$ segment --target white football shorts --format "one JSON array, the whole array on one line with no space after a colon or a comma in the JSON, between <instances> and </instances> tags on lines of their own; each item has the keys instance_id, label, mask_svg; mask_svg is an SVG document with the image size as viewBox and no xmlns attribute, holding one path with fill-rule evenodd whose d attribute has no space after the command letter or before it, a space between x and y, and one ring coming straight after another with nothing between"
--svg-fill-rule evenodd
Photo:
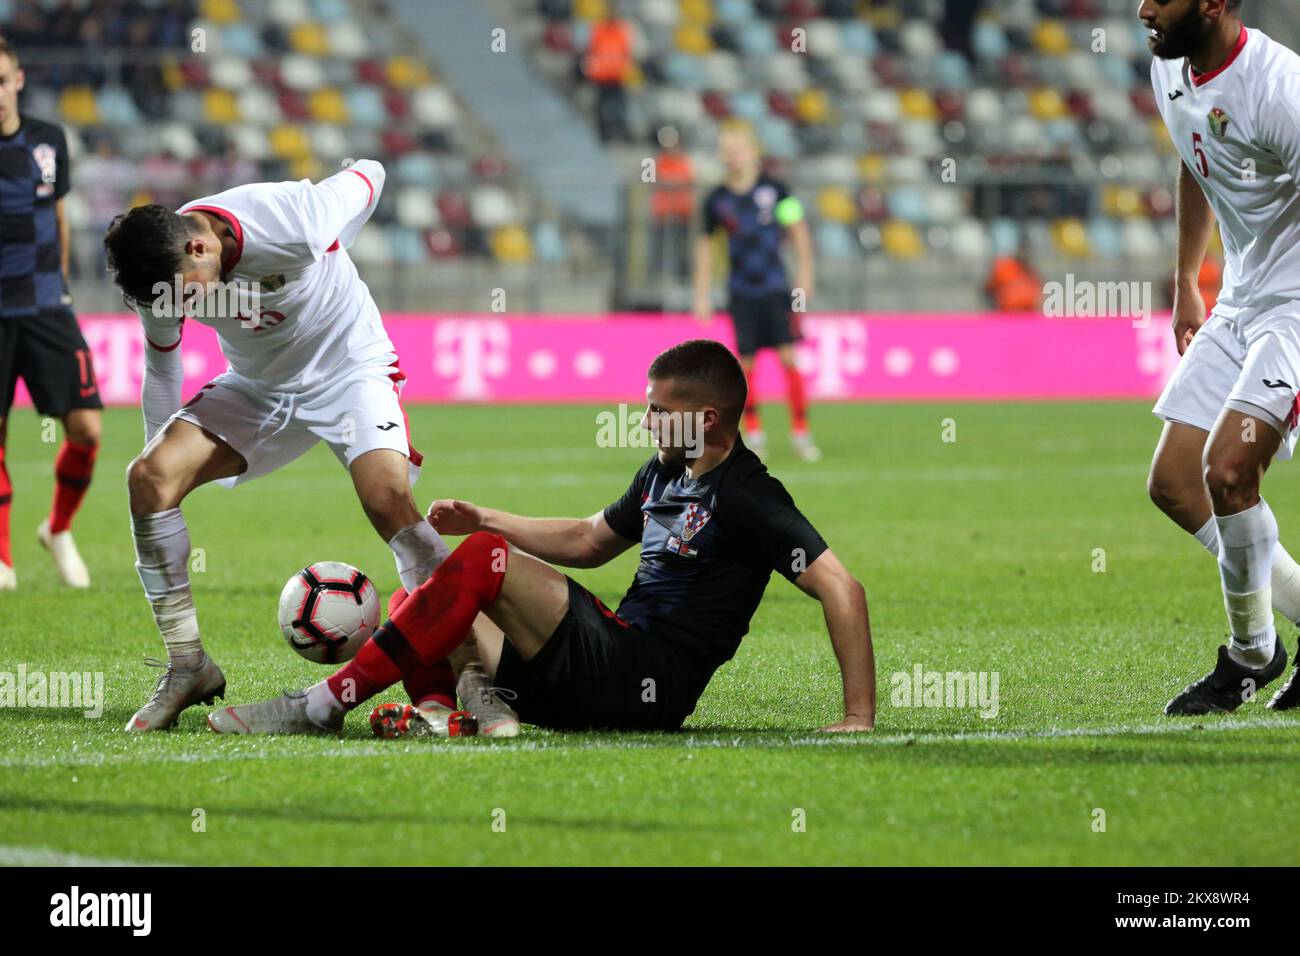
<instances>
[{"instance_id":1,"label":"white football shorts","mask_svg":"<svg viewBox=\"0 0 1300 956\"><path fill-rule=\"evenodd\" d=\"M408 421L399 399L406 376L395 366L362 365L319 388L305 393L269 393L233 372L222 373L206 385L172 416L199 426L224 441L243 457L248 468L237 476L217 481L228 488L270 473L302 456L319 441L325 441L345 468L365 452L382 448L396 450L410 460L410 483L415 484L423 457L410 445Z\"/></svg>"},{"instance_id":2,"label":"white football shorts","mask_svg":"<svg viewBox=\"0 0 1300 956\"><path fill-rule=\"evenodd\" d=\"M1300 302L1292 302L1276 308L1228 319L1215 312L1197 332L1152 412L1165 421L1183 423L1211 432L1225 405L1243 403L1267 412L1284 429L1283 440L1276 457L1282 461L1292 457L1298 434L1297 427L1300 411Z\"/></svg>"}]
</instances>

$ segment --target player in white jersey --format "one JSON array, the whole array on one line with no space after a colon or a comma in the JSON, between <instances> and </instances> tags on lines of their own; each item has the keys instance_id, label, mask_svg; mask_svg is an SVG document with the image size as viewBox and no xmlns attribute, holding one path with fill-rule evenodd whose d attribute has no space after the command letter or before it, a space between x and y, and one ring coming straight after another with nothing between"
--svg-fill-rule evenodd
<instances>
[{"instance_id":1,"label":"player in white jersey","mask_svg":"<svg viewBox=\"0 0 1300 956\"><path fill-rule=\"evenodd\" d=\"M1177 292L1172 326L1182 360L1153 411L1166 422L1151 467L1149 490L1155 503L1217 558L1231 635L1212 672L1174 697L1164 711L1171 716L1231 711L1284 672L1288 656L1274 627L1273 610L1300 623L1300 567L1279 543L1277 522L1259 492L1262 476L1274 458L1290 458L1296 444L1300 388L1300 56L1240 21L1241 0L1142 0L1138 14L1151 32L1152 80L1158 106L1183 163L1178 184ZM1217 217L1225 253L1223 290L1208 320L1196 282ZM1300 682L1294 674L1268 705L1282 710L1300 704Z\"/></svg>"},{"instance_id":2,"label":"player in white jersey","mask_svg":"<svg viewBox=\"0 0 1300 956\"><path fill-rule=\"evenodd\" d=\"M244 185L188 204L175 212L156 205L139 207L117 218L104 238L111 272L142 320L147 342L142 399L147 445L127 470L137 569L170 658L150 700L130 720L127 731L168 729L185 707L223 695L226 679L202 647L188 576L190 539L179 505L192 489L215 480L229 487L269 473L325 441L351 475L357 496L372 524L393 550L403 586L414 591L450 551L416 508L411 490L421 459L410 444L399 396L404 377L376 306L346 251L375 208L384 184L384 168L376 161L362 160L317 184L307 181ZM186 317L214 327L230 366L182 406L181 340Z\"/></svg>"}]
</instances>

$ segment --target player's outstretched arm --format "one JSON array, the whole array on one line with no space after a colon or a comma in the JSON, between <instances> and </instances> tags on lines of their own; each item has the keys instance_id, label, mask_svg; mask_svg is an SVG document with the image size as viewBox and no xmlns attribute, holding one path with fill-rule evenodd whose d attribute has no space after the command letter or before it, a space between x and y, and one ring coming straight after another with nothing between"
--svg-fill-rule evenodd
<instances>
[{"instance_id":1,"label":"player's outstretched arm","mask_svg":"<svg viewBox=\"0 0 1300 956\"><path fill-rule=\"evenodd\" d=\"M1206 317L1205 304L1199 288L1199 276L1209 244L1214 223L1214 217L1207 199L1194 174L1186 165L1182 163L1177 188L1177 228L1178 232L1173 329L1179 354L1183 354L1198 329L1204 324Z\"/></svg>"},{"instance_id":2,"label":"player's outstretched arm","mask_svg":"<svg viewBox=\"0 0 1300 956\"><path fill-rule=\"evenodd\" d=\"M143 324L145 343L145 361L141 392L141 404L145 425L145 445L149 443L167 421L181 406L184 373L181 358L181 327L178 321L157 316L147 307L141 306L137 310Z\"/></svg>"},{"instance_id":3,"label":"player's outstretched arm","mask_svg":"<svg viewBox=\"0 0 1300 956\"><path fill-rule=\"evenodd\" d=\"M831 551L827 549L795 581L796 585L821 602L828 631L842 674L844 701L844 720L821 729L830 732L871 730L874 726L876 703L876 687L873 649L871 639L865 590Z\"/></svg>"},{"instance_id":4,"label":"player's outstretched arm","mask_svg":"<svg viewBox=\"0 0 1300 956\"><path fill-rule=\"evenodd\" d=\"M336 241L346 249L350 246L377 206L386 178L384 167L377 161L362 158L339 172L306 189L299 197L299 211L305 236L317 253L323 253Z\"/></svg>"},{"instance_id":5,"label":"player's outstretched arm","mask_svg":"<svg viewBox=\"0 0 1300 956\"><path fill-rule=\"evenodd\" d=\"M588 568L603 565L635 544L618 535L609 527L602 512L585 519L569 518L530 518L492 509L482 508L468 501L446 499L432 502L426 518L441 534L464 535L481 530L499 534L516 548L549 563L565 567Z\"/></svg>"}]
</instances>

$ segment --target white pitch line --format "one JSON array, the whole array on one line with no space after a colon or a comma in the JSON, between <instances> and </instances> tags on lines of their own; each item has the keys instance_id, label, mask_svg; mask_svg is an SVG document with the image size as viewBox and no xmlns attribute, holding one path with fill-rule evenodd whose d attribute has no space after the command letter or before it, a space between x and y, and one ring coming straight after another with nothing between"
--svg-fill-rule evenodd
<instances>
[{"instance_id":1,"label":"white pitch line","mask_svg":"<svg viewBox=\"0 0 1300 956\"><path fill-rule=\"evenodd\" d=\"M1086 727L1057 727L1033 731L964 731L951 734L919 733L822 734L745 736L697 738L688 730L661 739L606 739L566 742L563 737L459 744L441 740L422 743L341 742L330 749L313 753L277 752L275 738L260 738L268 749L227 751L221 749L174 754L91 754L75 757L0 757L0 767L24 769L59 767L221 763L248 760L298 760L385 757L424 752L456 756L494 754L634 750L798 749L808 747L859 747L966 742L1118 737L1127 735L1168 736L1248 729L1296 729L1296 724L1273 717L1223 719L1204 723L1190 721Z\"/></svg>"},{"instance_id":2,"label":"white pitch line","mask_svg":"<svg viewBox=\"0 0 1300 956\"><path fill-rule=\"evenodd\" d=\"M149 867L176 866L180 864L128 860L87 856L79 854L63 852L43 847L29 847L0 845L0 866L25 867Z\"/></svg>"}]
</instances>

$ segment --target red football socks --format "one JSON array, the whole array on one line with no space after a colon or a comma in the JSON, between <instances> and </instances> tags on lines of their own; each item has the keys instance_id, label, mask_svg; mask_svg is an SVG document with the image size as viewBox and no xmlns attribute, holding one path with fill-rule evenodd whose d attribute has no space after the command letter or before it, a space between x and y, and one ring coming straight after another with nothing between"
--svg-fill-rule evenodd
<instances>
[{"instance_id":1,"label":"red football socks","mask_svg":"<svg viewBox=\"0 0 1300 956\"><path fill-rule=\"evenodd\" d=\"M12 490L5 462L5 449L0 446L0 561L12 567L12 560L10 544L10 510Z\"/></svg>"},{"instance_id":2,"label":"red football socks","mask_svg":"<svg viewBox=\"0 0 1300 956\"><path fill-rule=\"evenodd\" d=\"M434 665L403 675L403 685L412 703L419 705L431 700L451 709L456 708L456 675L449 661L444 660ZM391 619L408 595L406 589L399 586L390 598L387 616Z\"/></svg>"},{"instance_id":3,"label":"red football socks","mask_svg":"<svg viewBox=\"0 0 1300 956\"><path fill-rule=\"evenodd\" d=\"M327 680L329 690L349 710L407 676L421 675L446 662L447 656L466 639L477 614L496 600L502 586L507 565L508 545L502 536L482 531L470 535L422 585L399 603L391 618L363 645L356 657Z\"/></svg>"},{"instance_id":4,"label":"red football socks","mask_svg":"<svg viewBox=\"0 0 1300 956\"><path fill-rule=\"evenodd\" d=\"M84 498L91 481L98 448L97 444L83 445L65 441L60 449L55 462L56 484L49 521L51 534L56 534L69 529L73 518Z\"/></svg>"},{"instance_id":5,"label":"red football socks","mask_svg":"<svg viewBox=\"0 0 1300 956\"><path fill-rule=\"evenodd\" d=\"M797 368L786 368L787 387L791 418L791 426L793 434L803 434L808 431L807 412L807 404L803 379Z\"/></svg>"}]
</instances>

